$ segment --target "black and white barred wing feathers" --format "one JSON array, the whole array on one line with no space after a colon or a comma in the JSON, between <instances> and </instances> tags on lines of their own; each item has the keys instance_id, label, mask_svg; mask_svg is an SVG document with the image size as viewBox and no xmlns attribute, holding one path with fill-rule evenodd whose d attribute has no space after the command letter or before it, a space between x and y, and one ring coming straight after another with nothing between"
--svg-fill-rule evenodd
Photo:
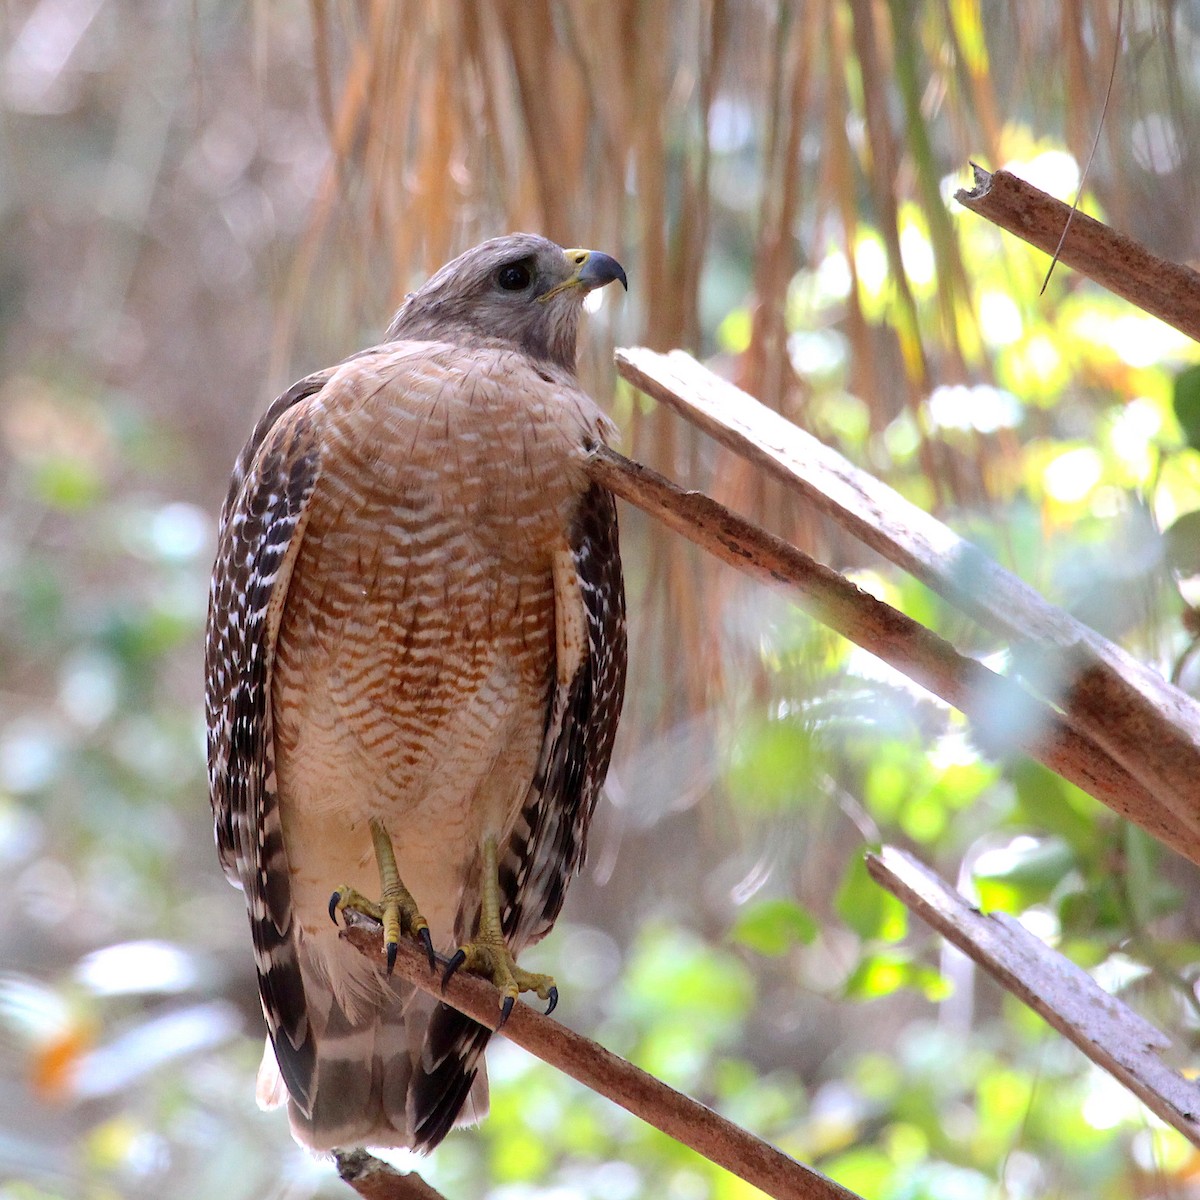
<instances>
[{"instance_id":1,"label":"black and white barred wing feathers","mask_svg":"<svg viewBox=\"0 0 1200 1200\"><path fill-rule=\"evenodd\" d=\"M548 712L542 759L500 873L503 925L514 952L541 939L551 929L561 909L567 884L584 864L588 829L609 764L623 699L627 659L626 617L615 499L606 489L594 484L583 495L555 565L556 679Z\"/></svg>"},{"instance_id":2,"label":"black and white barred wing feathers","mask_svg":"<svg viewBox=\"0 0 1200 1200\"><path fill-rule=\"evenodd\" d=\"M210 792L219 858L228 877L246 893L264 1015L284 1081L301 1104L310 1093L315 1058L295 944L289 878L277 797L270 693L274 644L291 573L301 544L308 505L319 474L320 446L312 415L303 401L320 391L330 374L324 371L297 384L270 406L239 459L221 516L217 560L211 588L206 641L206 703Z\"/></svg>"}]
</instances>

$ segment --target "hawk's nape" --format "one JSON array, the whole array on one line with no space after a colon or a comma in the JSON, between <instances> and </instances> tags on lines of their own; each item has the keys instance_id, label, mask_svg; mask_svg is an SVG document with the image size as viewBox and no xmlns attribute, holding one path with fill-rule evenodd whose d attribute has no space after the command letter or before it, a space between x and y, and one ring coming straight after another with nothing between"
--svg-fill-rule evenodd
<instances>
[{"instance_id":1,"label":"hawk's nape","mask_svg":"<svg viewBox=\"0 0 1200 1200\"><path fill-rule=\"evenodd\" d=\"M575 343L583 295L625 275L613 258L521 234L487 241L441 269L403 304L382 343L297 384L270 406L239 459L222 513L208 618L206 676L210 787L221 863L245 892L269 1045L259 1077L260 1100L287 1104L294 1134L316 1150L375 1144L433 1148L454 1125L482 1117L488 1096L481 1057L489 1031L391 976L385 956L374 962L343 940L329 912L354 907L382 919L386 940L426 935L435 950L491 977L510 1000L520 989L553 995L553 980L517 968L516 955L550 931L584 855L589 821L608 766L623 695L626 657L624 601L613 496L588 481L585 457L612 427L574 378Z\"/></svg>"}]
</instances>

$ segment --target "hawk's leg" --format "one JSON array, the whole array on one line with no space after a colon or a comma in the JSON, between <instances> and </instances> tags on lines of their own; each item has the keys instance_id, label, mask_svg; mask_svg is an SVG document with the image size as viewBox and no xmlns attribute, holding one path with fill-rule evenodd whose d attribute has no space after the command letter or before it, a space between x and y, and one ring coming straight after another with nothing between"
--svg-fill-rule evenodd
<instances>
[{"instance_id":1,"label":"hawk's leg","mask_svg":"<svg viewBox=\"0 0 1200 1200\"><path fill-rule=\"evenodd\" d=\"M401 881L392 842L382 822L376 818L370 818L370 828L381 881L381 897L379 902L372 901L347 885L340 886L331 896L329 907L330 916L337 924L337 914L348 908L382 922L387 959L387 972L390 977L393 970L400 936L407 933L423 947L428 957L431 971L435 969L436 961L428 925L418 908L415 899Z\"/></svg>"},{"instance_id":2,"label":"hawk's leg","mask_svg":"<svg viewBox=\"0 0 1200 1200\"><path fill-rule=\"evenodd\" d=\"M488 836L483 846L482 899L478 931L474 939L458 949L450 960L443 977L444 984L461 967L490 980L500 990L502 998L499 1028L505 1023L520 992L534 992L542 999L548 1001L547 1014L554 1011L559 995L552 976L525 971L518 966L504 939L500 916L500 895L495 838Z\"/></svg>"}]
</instances>

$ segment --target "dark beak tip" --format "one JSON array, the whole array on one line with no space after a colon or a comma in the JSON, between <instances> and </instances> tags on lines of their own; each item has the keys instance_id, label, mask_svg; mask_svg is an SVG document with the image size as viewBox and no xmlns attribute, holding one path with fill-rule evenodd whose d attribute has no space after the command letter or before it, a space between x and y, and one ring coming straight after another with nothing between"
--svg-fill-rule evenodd
<instances>
[{"instance_id":1,"label":"dark beak tip","mask_svg":"<svg viewBox=\"0 0 1200 1200\"><path fill-rule=\"evenodd\" d=\"M615 281L620 282L623 288L628 292L628 283L626 273L618 261L611 256L598 251L591 253L589 260L584 269L584 277L588 279L592 287L601 287Z\"/></svg>"}]
</instances>

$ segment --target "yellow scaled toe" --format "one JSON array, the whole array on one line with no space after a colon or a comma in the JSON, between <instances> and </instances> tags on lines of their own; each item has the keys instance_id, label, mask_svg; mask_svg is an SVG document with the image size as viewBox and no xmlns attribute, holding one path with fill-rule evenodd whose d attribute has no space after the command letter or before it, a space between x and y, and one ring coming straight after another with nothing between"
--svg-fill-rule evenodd
<instances>
[{"instance_id":1,"label":"yellow scaled toe","mask_svg":"<svg viewBox=\"0 0 1200 1200\"><path fill-rule=\"evenodd\" d=\"M413 897L400 880L392 844L381 822L373 818L370 824L382 887L381 899L377 902L369 899L348 885L342 885L332 893L329 905L330 916L336 925L339 913L349 910L362 913L381 922L387 959L387 972L390 977L394 967L400 936L405 934L413 938L425 951L432 971L437 966L428 924L421 914Z\"/></svg>"},{"instance_id":2,"label":"yellow scaled toe","mask_svg":"<svg viewBox=\"0 0 1200 1200\"><path fill-rule=\"evenodd\" d=\"M329 901L329 915L336 925L339 914L348 909L368 916L383 923L383 911L380 904L366 897L347 884L342 884L334 891Z\"/></svg>"},{"instance_id":3,"label":"yellow scaled toe","mask_svg":"<svg viewBox=\"0 0 1200 1200\"><path fill-rule=\"evenodd\" d=\"M547 1015L553 1012L558 1000L558 993L554 978L550 975L530 972L518 966L507 946L501 941L479 939L462 946L449 961L443 976L443 985L461 968L491 981L501 993L501 1027L506 1021L516 999L521 992L531 992L548 1002Z\"/></svg>"},{"instance_id":4,"label":"yellow scaled toe","mask_svg":"<svg viewBox=\"0 0 1200 1200\"><path fill-rule=\"evenodd\" d=\"M529 972L518 966L504 938L499 913L499 890L495 838L487 837L483 845L482 891L479 928L475 939L460 947L448 964L443 976L443 987L457 970L464 968L491 981L501 992L501 1017L497 1029L504 1025L520 992L532 992L548 1002L547 1015L553 1011L558 1001L558 991L552 976Z\"/></svg>"}]
</instances>

